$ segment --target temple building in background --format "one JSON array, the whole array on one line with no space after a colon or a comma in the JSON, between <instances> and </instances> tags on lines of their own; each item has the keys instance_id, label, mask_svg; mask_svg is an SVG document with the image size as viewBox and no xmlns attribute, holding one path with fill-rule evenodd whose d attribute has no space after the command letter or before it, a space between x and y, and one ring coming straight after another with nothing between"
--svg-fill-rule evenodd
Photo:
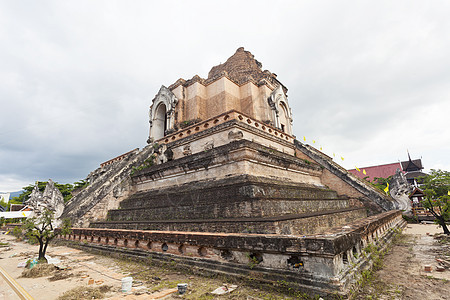
<instances>
[{"instance_id":1,"label":"temple building in background","mask_svg":"<svg viewBox=\"0 0 450 300\"><path fill-rule=\"evenodd\" d=\"M408 152L408 160L406 161L392 163L380 165L359 168L359 172L357 169L352 169L348 171L362 179L365 179L371 182L376 178L387 178L390 176L394 176L398 170L405 175L407 182L411 184L414 188L419 186L417 179L422 176L426 176L427 174L421 171L424 169L423 167L421 158L412 160Z\"/></svg>"}]
</instances>

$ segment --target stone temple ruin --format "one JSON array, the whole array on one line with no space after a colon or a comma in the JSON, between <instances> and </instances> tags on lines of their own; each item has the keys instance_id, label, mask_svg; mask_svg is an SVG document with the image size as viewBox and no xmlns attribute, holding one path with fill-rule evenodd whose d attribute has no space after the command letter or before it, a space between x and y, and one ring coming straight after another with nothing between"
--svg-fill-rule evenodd
<instances>
[{"instance_id":1,"label":"stone temple ruin","mask_svg":"<svg viewBox=\"0 0 450 300\"><path fill-rule=\"evenodd\" d=\"M25 204L33 210L34 216L38 216L42 214L45 209L51 210L54 214L55 221L55 225L60 225L60 218L64 210L65 206L64 202L64 198L62 194L51 179L49 179L45 188L43 192L40 192L37 184L36 184L29 197Z\"/></svg>"},{"instance_id":2,"label":"stone temple ruin","mask_svg":"<svg viewBox=\"0 0 450 300\"><path fill-rule=\"evenodd\" d=\"M292 130L292 116L287 97L287 90L274 73L261 69L261 65L250 52L240 48L226 62L212 68L206 79L196 76L189 80L180 79L168 87L162 86L150 105L150 132L147 146L141 150L137 149L104 163L88 177L90 184L67 203L61 217L69 217L77 227L70 236L59 236L68 243L86 249L139 259L149 257L156 261L173 261L177 266L187 268L194 272L226 274L266 284L280 283L311 294L346 293L359 272L370 265L370 254L363 254L363 249L372 243L382 247L391 237L395 229L405 225L396 201L348 172L320 151L295 139Z\"/></svg>"}]
</instances>

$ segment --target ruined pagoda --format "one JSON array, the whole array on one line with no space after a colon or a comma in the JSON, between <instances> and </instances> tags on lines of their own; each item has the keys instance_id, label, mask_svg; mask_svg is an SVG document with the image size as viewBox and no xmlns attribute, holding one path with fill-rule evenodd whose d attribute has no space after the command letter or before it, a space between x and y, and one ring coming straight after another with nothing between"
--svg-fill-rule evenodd
<instances>
[{"instance_id":1,"label":"ruined pagoda","mask_svg":"<svg viewBox=\"0 0 450 300\"><path fill-rule=\"evenodd\" d=\"M358 272L370 264L370 257L361 255L365 247L371 243L384 244L391 236L392 229L405 225L395 201L348 172L319 150L296 140L292 130L293 119L287 96L287 90L274 73L262 69L262 64L249 52L240 47L226 62L212 68L205 80L197 75L188 80L180 79L168 87L162 86L152 101L149 110L149 145L140 151L134 150L109 161L89 175L90 185L67 204L63 217L69 217L81 228L76 228L73 235L65 238L82 247L110 253L143 258L150 256L159 260L176 260L180 267L196 267L206 271L237 276L257 275L258 281L275 283L281 280L287 282L291 287L313 294L345 293Z\"/></svg>"}]
</instances>

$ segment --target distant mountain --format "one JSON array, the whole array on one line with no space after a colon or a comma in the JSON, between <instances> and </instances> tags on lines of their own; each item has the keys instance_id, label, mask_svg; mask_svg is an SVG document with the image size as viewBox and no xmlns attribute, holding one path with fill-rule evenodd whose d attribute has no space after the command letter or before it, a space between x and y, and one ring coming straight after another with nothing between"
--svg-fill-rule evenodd
<instances>
[{"instance_id":1,"label":"distant mountain","mask_svg":"<svg viewBox=\"0 0 450 300\"><path fill-rule=\"evenodd\" d=\"M25 190L20 190L22 191L12 192L10 194L10 199L15 197L19 197L24 191Z\"/></svg>"}]
</instances>

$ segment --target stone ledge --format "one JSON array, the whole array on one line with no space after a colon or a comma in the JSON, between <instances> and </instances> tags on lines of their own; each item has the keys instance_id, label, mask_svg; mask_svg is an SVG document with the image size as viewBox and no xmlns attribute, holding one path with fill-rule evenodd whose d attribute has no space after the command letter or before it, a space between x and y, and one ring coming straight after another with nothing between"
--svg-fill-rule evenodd
<instances>
[{"instance_id":1,"label":"stone ledge","mask_svg":"<svg viewBox=\"0 0 450 300\"><path fill-rule=\"evenodd\" d=\"M279 234L308 235L321 233L328 228L330 223L338 225L361 218L366 217L365 209L357 208L346 208L337 210L312 212L301 214L292 214L268 217L262 217L232 218L198 219L156 220L146 221L144 216L138 216L134 213L130 218L136 221L127 221L127 219L117 219L117 214L113 215L114 220L102 222L92 222L90 227L99 228L127 229L161 230L207 232L238 233Z\"/></svg>"},{"instance_id":2,"label":"stone ledge","mask_svg":"<svg viewBox=\"0 0 450 300\"><path fill-rule=\"evenodd\" d=\"M345 207L335 207L334 202L344 202L348 203L348 197L341 196L337 196L336 192L325 188L303 183L295 183L278 180L271 178L260 177L248 175L238 175L221 179L215 179L196 181L165 188L156 189L149 191L139 192L122 201L118 210L112 210L112 212L125 211L131 211L137 209L156 209L176 206L181 207L191 206L215 209L219 209L227 212L223 218L232 214L238 217L245 214L238 214L239 207L239 203L248 202L257 205L258 201L269 201L275 205L278 201L287 202L294 202L301 206L303 202L306 207L310 208L324 202L325 205L318 205L329 209ZM293 211L282 209L287 213L300 213L300 209ZM252 207L251 213L259 215ZM260 214L263 215L268 215L268 210ZM228 213L227 205L230 205L230 213ZM313 209L314 212L320 209Z\"/></svg>"},{"instance_id":3,"label":"stone ledge","mask_svg":"<svg viewBox=\"0 0 450 300\"><path fill-rule=\"evenodd\" d=\"M238 140L222 146L203 152L194 154L158 165L154 165L148 168L136 172L131 176L134 184L147 179L141 179L147 176L151 181L153 177L161 177L164 171L181 169L185 172L198 169L208 169L211 165L218 164L222 165L227 162L234 162L245 159L251 159L244 157L231 157L233 152L247 149L259 156L261 161L272 161L274 165L286 169L291 168L308 170L319 176L321 169L319 165L305 162L305 160L274 150L253 142L245 140ZM220 159L221 161L213 162Z\"/></svg>"},{"instance_id":4,"label":"stone ledge","mask_svg":"<svg viewBox=\"0 0 450 300\"><path fill-rule=\"evenodd\" d=\"M359 210L365 210L360 208L346 208L344 209L331 210L325 211L321 211L311 212L300 214L289 214L277 216L264 217L252 218L253 217L245 218L239 218L217 219L187 219L165 220L138 221L116 221L94 222L94 224L108 224L115 223L113 224L138 223L143 223L141 224L150 223L223 223L255 222L273 222L289 220L315 217L325 215L335 214L343 212L347 212Z\"/></svg>"},{"instance_id":5,"label":"stone ledge","mask_svg":"<svg viewBox=\"0 0 450 300\"><path fill-rule=\"evenodd\" d=\"M394 218L401 216L401 211L390 211L353 222L348 225L335 228L323 234L306 236L302 237L298 236L271 234L218 233L204 232L160 231L92 228L72 228L75 235L107 237L109 236L126 237L137 240L153 240L161 242L168 241L179 244L190 243L196 246L203 246L219 248L229 248L252 251L256 245L264 245L263 249L258 248L265 251L279 253L310 253L328 255L336 255L351 248L355 241L363 239L372 240L371 235L383 226L385 231ZM312 242L319 243L321 247L313 247L307 246Z\"/></svg>"},{"instance_id":6,"label":"stone ledge","mask_svg":"<svg viewBox=\"0 0 450 300\"><path fill-rule=\"evenodd\" d=\"M256 120L242 113L235 110L231 110L216 116L208 119L199 123L190 126L168 135L156 141L159 143L171 144L180 140L199 135L200 133L205 132L205 134L209 134L215 127L215 131L221 127L217 127L222 124L231 122L236 123L240 123L245 125L249 128L262 132L267 137L271 139L277 139L277 141L287 142L292 145L294 141L294 136L287 134L279 129L272 126Z\"/></svg>"}]
</instances>

